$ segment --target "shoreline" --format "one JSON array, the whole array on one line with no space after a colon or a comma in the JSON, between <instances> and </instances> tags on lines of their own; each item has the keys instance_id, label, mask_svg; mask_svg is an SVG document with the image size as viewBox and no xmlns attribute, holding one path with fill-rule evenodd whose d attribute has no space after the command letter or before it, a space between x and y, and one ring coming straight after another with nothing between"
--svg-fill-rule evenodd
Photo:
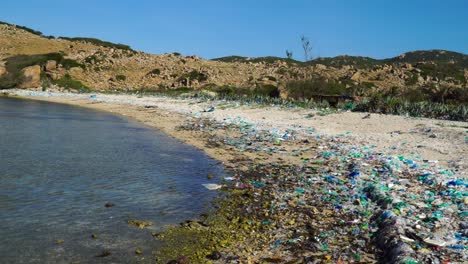
<instances>
[{"instance_id":1,"label":"shoreline","mask_svg":"<svg viewBox=\"0 0 468 264\"><path fill-rule=\"evenodd\" d=\"M315 244L311 248L300 254L302 262L307 258L320 259L324 261L376 261L383 251L394 252L383 257L400 262L415 259L415 249L407 245L415 243L416 239L399 230L399 236L390 236L391 229L405 229L411 216L407 214L408 209L399 207L397 212L388 208L396 203L410 203L405 194L393 198L393 202L381 202L395 193L369 188L369 184L376 186L384 182L387 189L395 186L410 190L417 188L414 193L423 195L429 188L403 175L389 181L386 176L376 182L377 175L371 172L387 162L397 174L408 173L418 175L423 169L439 175L442 167L449 166L451 175L439 180L441 184L447 184L448 180L467 178L466 157L468 153L466 138L468 130L468 122L459 122L410 118L372 114L369 119L363 119L364 113L342 113L323 115L316 111L304 109L281 109L276 107L240 106L230 103L218 102L199 102L194 99L181 100L170 98L147 97L143 98L126 95L77 94L37 92L16 90L12 93L24 98L80 106L121 115L157 129L183 142L194 146L225 165L226 169L235 171L235 183L227 185L231 194L239 190L251 204L245 205L234 199L230 206L240 207L220 210L247 217L245 210L253 206L259 212L249 212L252 219L248 221L247 233L239 238L233 238L231 246L226 245L214 248L226 255L242 256L241 260L254 261L295 261L296 250L285 250L293 245L302 248L309 243ZM375 236L393 237L394 248L385 248L378 239L371 241L359 235L343 235L351 245L365 243L369 248L359 246L357 251L337 256L332 253L344 246L331 238L339 235L336 230L346 230L336 220L351 217L350 213L358 209L364 212L369 211L370 215L357 217L362 233L372 230ZM295 232L306 228L319 216L332 225L331 232L309 231L298 236ZM324 193L312 183L339 193L357 195L351 186L359 190L359 195L366 195L366 199L357 203ZM421 237L421 242L430 248L443 239L439 236L430 238ZM275 246L278 230L283 230L287 239ZM266 209L261 205L254 205L260 201L275 204L280 207ZM248 234L260 234L259 241L246 241ZM315 194L331 200L326 203L312 199ZM273 181L268 178L276 173L283 175ZM238 223L233 228L245 228L243 220ZM214 106L214 112L202 112L210 106ZM317 245L317 254L310 254ZM174 234L180 238L181 233L170 231ZM319 220L318 226L327 230ZM323 179L314 175L328 175ZM299 175L307 180L296 180ZM429 213L419 208L419 213ZM461 259L466 259L466 253L461 255ZM218 224L226 222L215 220ZM249 222L260 222L253 225ZM170 250L168 254L176 254Z\"/></svg>"},{"instance_id":2,"label":"shoreline","mask_svg":"<svg viewBox=\"0 0 468 264\"><path fill-rule=\"evenodd\" d=\"M369 119L365 119L367 113L358 113L344 112L334 113L329 110L291 109L269 106L239 106L232 102L224 102L220 101L208 102L195 99L179 99L151 96L142 98L131 95L111 95L94 93L95 98L90 98L91 94L57 93L40 92L24 90L6 90L6 92L26 98L59 103L64 103L108 112L132 118L149 126L160 130L171 136L179 139L206 151L212 152L194 139L186 138L186 133L177 133L175 123L181 123L190 118L208 118L228 124L235 124L241 122L252 123L257 130L276 130L276 134L283 134L290 130L298 133L301 137L318 136L333 137L345 135L350 139L350 144L375 146L377 150L388 154L403 155L407 156L416 151L424 160L437 160L442 166L447 167L450 161L455 161L468 155L468 147L462 143L468 142L468 122L440 120L423 118L417 118L389 115L371 114ZM217 106L215 112L202 112L213 105ZM468 164L462 163L463 170L468 170ZM116 107L116 105L126 106L126 108ZM222 158L222 154L217 157Z\"/></svg>"}]
</instances>

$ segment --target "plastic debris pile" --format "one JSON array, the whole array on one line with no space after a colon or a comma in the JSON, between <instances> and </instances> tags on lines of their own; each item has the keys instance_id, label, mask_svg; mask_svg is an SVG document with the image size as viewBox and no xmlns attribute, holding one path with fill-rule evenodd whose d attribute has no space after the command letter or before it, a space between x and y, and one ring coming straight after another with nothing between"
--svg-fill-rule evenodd
<instances>
[{"instance_id":1,"label":"plastic debris pile","mask_svg":"<svg viewBox=\"0 0 468 264\"><path fill-rule=\"evenodd\" d=\"M346 134L333 137L326 137L314 134L314 130L308 130L299 135L297 131L259 131L251 124L241 120L221 123L202 118L190 118L180 129L208 131L235 131L235 133L220 133L209 140L213 144L233 147L240 152L244 151L274 153L281 152L281 144L289 142L310 146L304 149L314 158L302 159L302 165L279 164L258 165L247 173L240 172L237 176L229 179L229 187L240 189L251 189L260 201L265 197L258 207L249 209L256 222L264 227L264 231L270 238L270 245L263 249L285 261L292 256L301 256L305 259L335 260L343 263L380 261L391 263L434 263L467 262L468 223L466 219L468 212L468 183L463 173L456 173L438 166L434 161L423 160L416 154L411 157L386 155L375 151L373 146L355 146L350 144ZM291 151L287 155L303 155ZM254 254L260 255L260 250Z\"/></svg>"}]
</instances>

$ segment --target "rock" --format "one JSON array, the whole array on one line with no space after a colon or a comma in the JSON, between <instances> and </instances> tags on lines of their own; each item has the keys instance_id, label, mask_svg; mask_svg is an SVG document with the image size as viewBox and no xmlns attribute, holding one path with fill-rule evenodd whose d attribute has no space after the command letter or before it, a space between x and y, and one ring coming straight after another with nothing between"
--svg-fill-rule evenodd
<instances>
[{"instance_id":1,"label":"rock","mask_svg":"<svg viewBox=\"0 0 468 264\"><path fill-rule=\"evenodd\" d=\"M424 83L424 78L423 77L419 75L418 78L418 83L420 84Z\"/></svg>"},{"instance_id":2,"label":"rock","mask_svg":"<svg viewBox=\"0 0 468 264\"><path fill-rule=\"evenodd\" d=\"M356 72L356 73L352 75L351 80L355 81L359 81L362 77L361 72L357 71L359 72Z\"/></svg>"},{"instance_id":3,"label":"rock","mask_svg":"<svg viewBox=\"0 0 468 264\"><path fill-rule=\"evenodd\" d=\"M412 70L413 68L412 64L408 63L406 63L401 67L409 70Z\"/></svg>"},{"instance_id":4,"label":"rock","mask_svg":"<svg viewBox=\"0 0 468 264\"><path fill-rule=\"evenodd\" d=\"M83 69L80 67L74 67L70 68L70 74L73 76L77 76L78 74L78 76L83 73Z\"/></svg>"},{"instance_id":5,"label":"rock","mask_svg":"<svg viewBox=\"0 0 468 264\"><path fill-rule=\"evenodd\" d=\"M22 77L21 82L18 87L21 88L37 88L41 86L41 80L40 76L41 72L41 67L38 65L33 65L35 66L30 66L25 68L21 71Z\"/></svg>"},{"instance_id":6,"label":"rock","mask_svg":"<svg viewBox=\"0 0 468 264\"><path fill-rule=\"evenodd\" d=\"M289 96L289 92L287 88L283 84L279 84L278 86L279 94L280 98L287 99Z\"/></svg>"},{"instance_id":7,"label":"rock","mask_svg":"<svg viewBox=\"0 0 468 264\"><path fill-rule=\"evenodd\" d=\"M327 68L327 66L322 64L318 64L315 66L317 70L326 70Z\"/></svg>"},{"instance_id":8,"label":"rock","mask_svg":"<svg viewBox=\"0 0 468 264\"><path fill-rule=\"evenodd\" d=\"M7 73L5 72L7 72L5 67L4 66L0 66L0 77L5 74Z\"/></svg>"},{"instance_id":9,"label":"rock","mask_svg":"<svg viewBox=\"0 0 468 264\"><path fill-rule=\"evenodd\" d=\"M61 75L55 72L47 72L47 74L46 72L47 76L53 80L57 80L60 79L61 76L59 76Z\"/></svg>"},{"instance_id":10,"label":"rock","mask_svg":"<svg viewBox=\"0 0 468 264\"><path fill-rule=\"evenodd\" d=\"M144 227L152 226L153 224L152 222L148 221L135 220L131 220L127 222L129 225L133 225L141 229L146 228Z\"/></svg>"},{"instance_id":11,"label":"rock","mask_svg":"<svg viewBox=\"0 0 468 264\"><path fill-rule=\"evenodd\" d=\"M57 67L57 62L54 60L48 60L45 65L44 68L45 71L49 72L55 70Z\"/></svg>"}]
</instances>

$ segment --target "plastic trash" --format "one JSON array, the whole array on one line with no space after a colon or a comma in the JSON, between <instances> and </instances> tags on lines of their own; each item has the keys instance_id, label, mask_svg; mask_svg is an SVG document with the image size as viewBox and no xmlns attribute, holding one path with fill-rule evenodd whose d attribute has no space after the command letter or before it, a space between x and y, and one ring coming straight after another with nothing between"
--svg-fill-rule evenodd
<instances>
[{"instance_id":1,"label":"plastic trash","mask_svg":"<svg viewBox=\"0 0 468 264\"><path fill-rule=\"evenodd\" d=\"M216 184L212 184L211 183L207 184L202 184L202 187L203 185L206 189L211 190L215 190L219 189L223 187L223 185Z\"/></svg>"},{"instance_id":2,"label":"plastic trash","mask_svg":"<svg viewBox=\"0 0 468 264\"><path fill-rule=\"evenodd\" d=\"M215 108L216 107L212 106L208 108L203 111L204 112L214 112Z\"/></svg>"}]
</instances>

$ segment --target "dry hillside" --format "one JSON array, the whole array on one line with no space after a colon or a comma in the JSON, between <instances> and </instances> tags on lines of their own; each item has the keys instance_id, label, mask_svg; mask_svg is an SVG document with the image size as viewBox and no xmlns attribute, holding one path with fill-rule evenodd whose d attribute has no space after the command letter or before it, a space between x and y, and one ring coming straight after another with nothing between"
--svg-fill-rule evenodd
<instances>
[{"instance_id":1,"label":"dry hillside","mask_svg":"<svg viewBox=\"0 0 468 264\"><path fill-rule=\"evenodd\" d=\"M167 54L157 55L125 49L96 45L89 42L46 37L9 24L0 24L0 79L7 80L0 84L0 88L11 86L30 88L53 84L66 86L71 80L95 90L106 90L165 89L185 87L194 88L221 86L227 85L240 88L251 89L266 87L278 87L283 98L293 93L298 97L296 90L287 88L291 81L311 79L319 80L311 85L325 85L325 93L329 87L337 93L346 92L353 95L365 95L371 92L407 89L411 87L437 91L442 89L459 91L467 89L468 72L466 55L461 54L461 61L451 60L442 65L424 58L420 63L415 56L406 55L383 61L346 56L331 58L321 58L308 63L282 59L254 59L238 57L235 61L227 59L207 60L194 56L182 56L178 54ZM446 51L429 51L428 55L443 56ZM410 62L404 58L411 58Z\"/></svg>"}]
</instances>

